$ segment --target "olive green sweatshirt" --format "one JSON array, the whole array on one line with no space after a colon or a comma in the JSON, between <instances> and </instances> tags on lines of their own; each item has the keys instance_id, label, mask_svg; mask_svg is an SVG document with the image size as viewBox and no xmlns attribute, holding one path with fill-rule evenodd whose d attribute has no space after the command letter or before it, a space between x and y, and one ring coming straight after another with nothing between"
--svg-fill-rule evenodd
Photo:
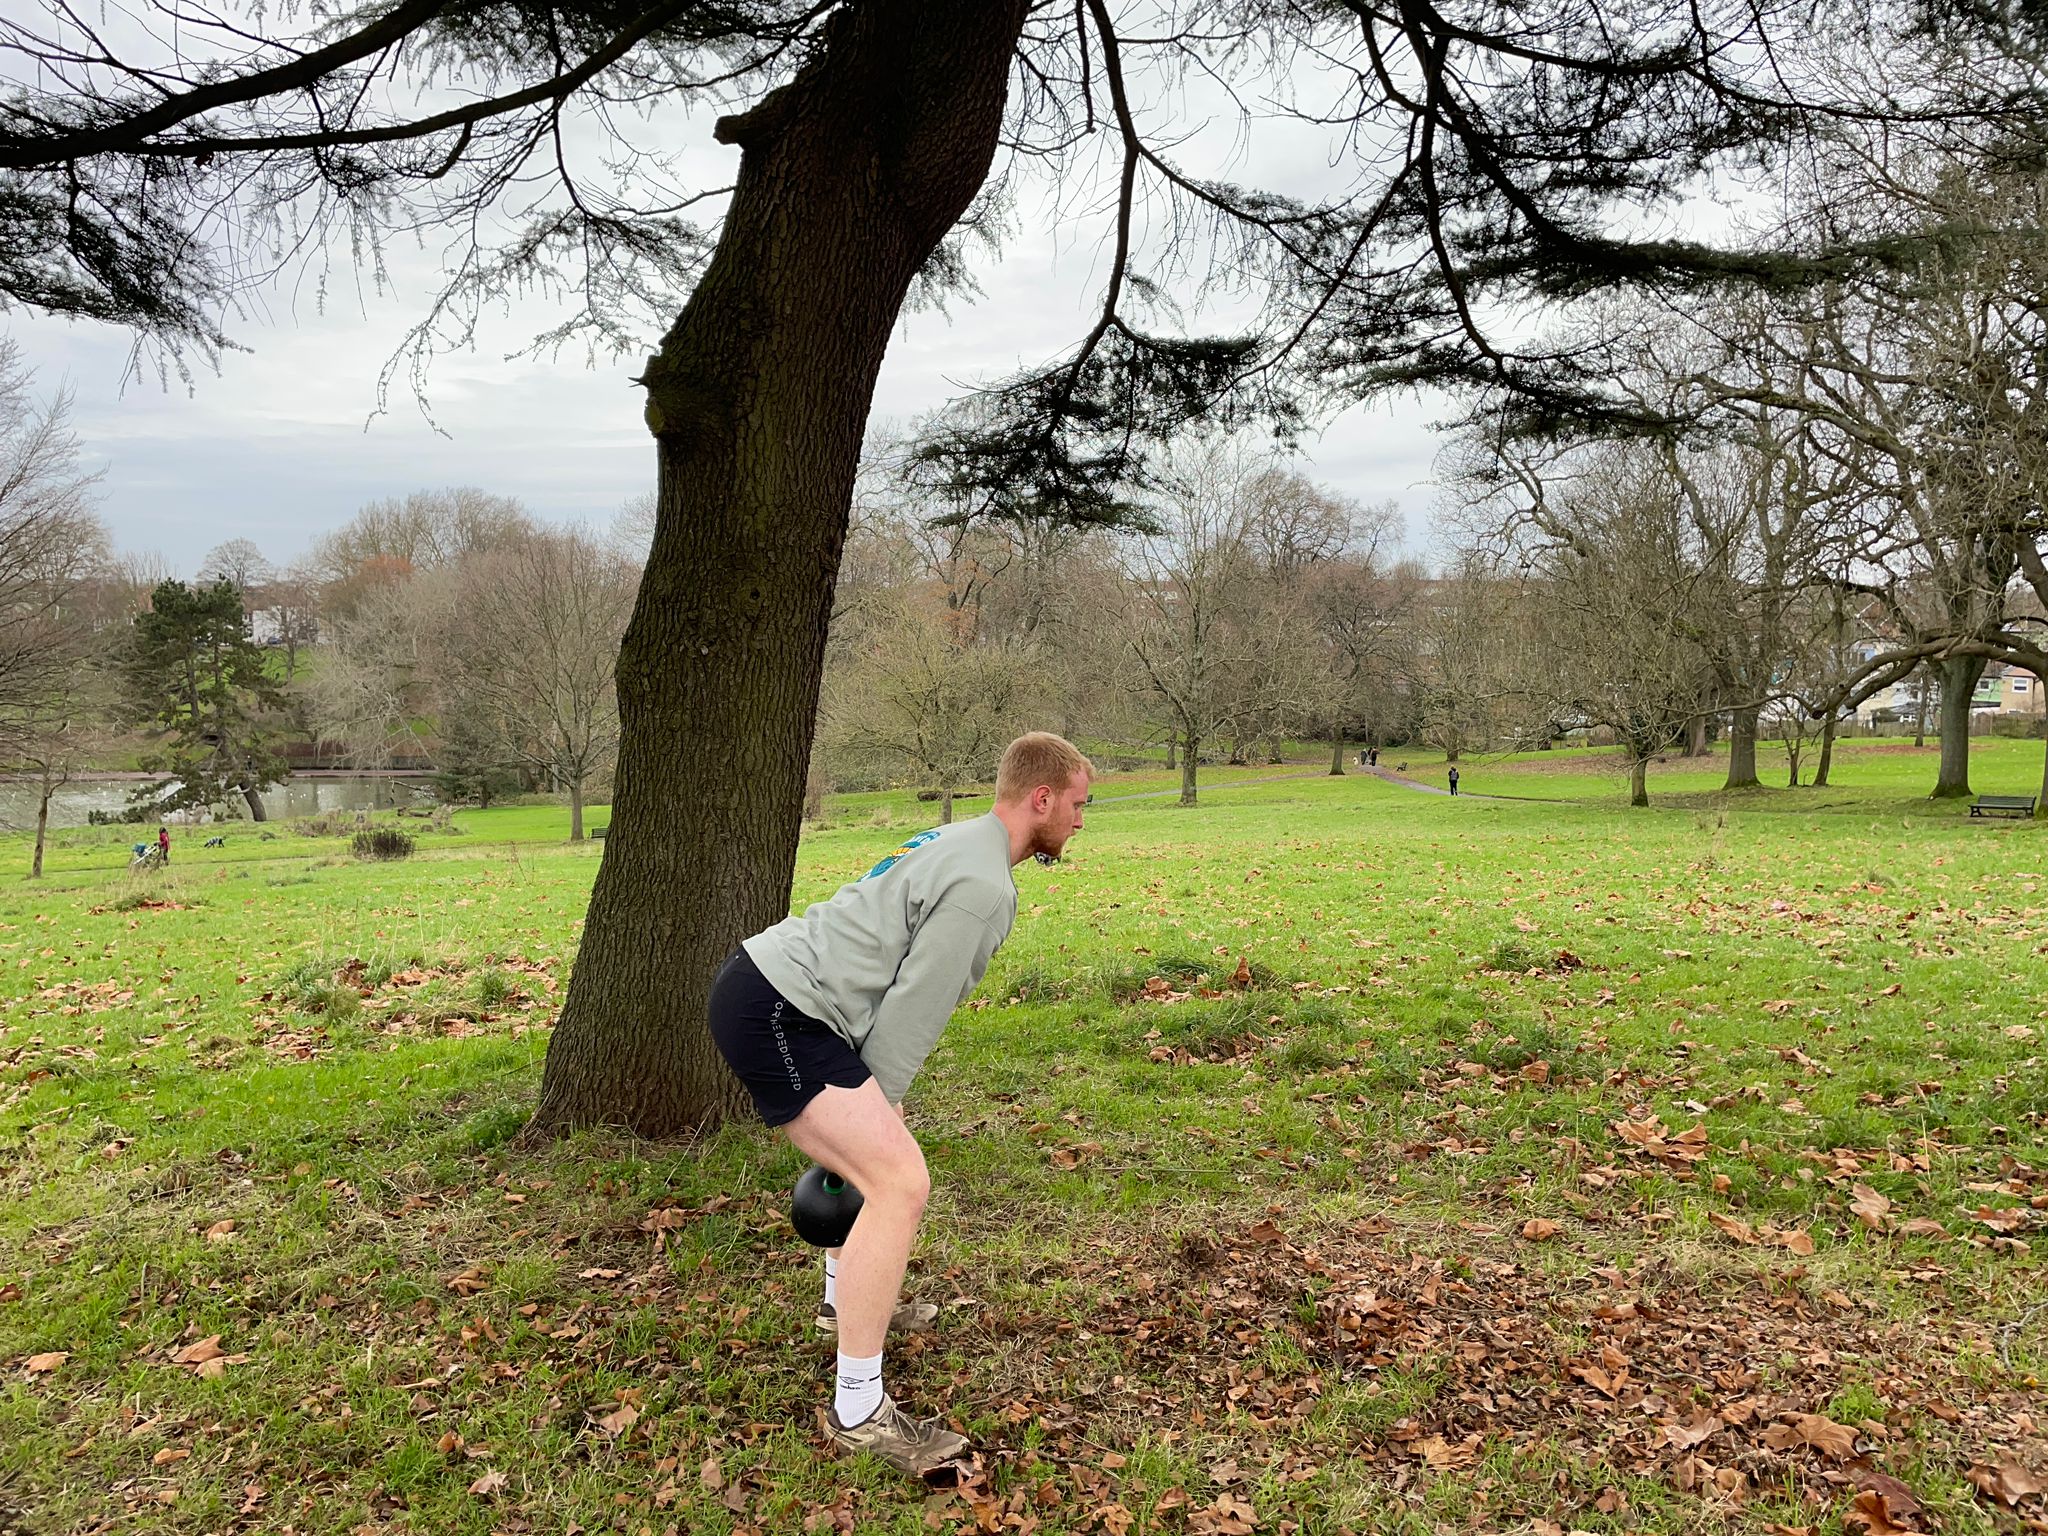
<instances>
[{"instance_id":1,"label":"olive green sweatshirt","mask_svg":"<svg viewBox=\"0 0 2048 1536\"><path fill-rule=\"evenodd\" d=\"M1008 828L994 814L917 834L832 897L744 941L743 947L770 984L796 1009L827 1024L858 1053L892 1104L900 1101L955 1010L970 996L1015 921L1017 896L1010 870Z\"/></svg>"}]
</instances>

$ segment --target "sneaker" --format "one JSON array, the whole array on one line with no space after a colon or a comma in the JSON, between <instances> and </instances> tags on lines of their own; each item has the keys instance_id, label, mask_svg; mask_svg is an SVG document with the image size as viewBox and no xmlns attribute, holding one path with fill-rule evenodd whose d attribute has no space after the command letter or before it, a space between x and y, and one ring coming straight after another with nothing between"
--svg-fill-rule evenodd
<instances>
[{"instance_id":1,"label":"sneaker","mask_svg":"<svg viewBox=\"0 0 2048 1536\"><path fill-rule=\"evenodd\" d=\"M940 1309L933 1303L907 1300L897 1306L890 1319L889 1332L893 1334L921 1333L932 1330ZM814 1320L815 1327L822 1333L836 1337L838 1330L838 1321L833 1303L823 1303Z\"/></svg>"},{"instance_id":2,"label":"sneaker","mask_svg":"<svg viewBox=\"0 0 2048 1536\"><path fill-rule=\"evenodd\" d=\"M866 1452L902 1471L918 1476L963 1455L969 1448L967 1438L947 1428L940 1417L918 1420L904 1413L887 1394L873 1415L851 1429L840 1424L830 1407L822 1415L826 1437L844 1452Z\"/></svg>"}]
</instances>

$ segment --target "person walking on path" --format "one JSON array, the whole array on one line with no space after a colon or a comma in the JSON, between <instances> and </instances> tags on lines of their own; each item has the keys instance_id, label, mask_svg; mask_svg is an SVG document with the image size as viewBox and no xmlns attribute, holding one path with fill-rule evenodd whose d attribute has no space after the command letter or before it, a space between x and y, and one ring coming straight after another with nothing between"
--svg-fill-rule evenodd
<instances>
[{"instance_id":1,"label":"person walking on path","mask_svg":"<svg viewBox=\"0 0 2048 1536\"><path fill-rule=\"evenodd\" d=\"M1368 750L1368 766L1376 767L1377 763L1377 748L1375 747Z\"/></svg>"},{"instance_id":2,"label":"person walking on path","mask_svg":"<svg viewBox=\"0 0 2048 1536\"><path fill-rule=\"evenodd\" d=\"M1454 796L1458 794L1460 772L1457 766L1451 765L1448 771L1449 793Z\"/></svg>"},{"instance_id":3,"label":"person walking on path","mask_svg":"<svg viewBox=\"0 0 2048 1536\"><path fill-rule=\"evenodd\" d=\"M167 868L170 860L171 840L167 825L160 824L157 842L160 864Z\"/></svg>"},{"instance_id":4,"label":"person walking on path","mask_svg":"<svg viewBox=\"0 0 2048 1536\"><path fill-rule=\"evenodd\" d=\"M968 999L1015 920L1017 895L1011 868L1028 857L1056 858L1081 825L1093 770L1087 758L1060 736L1033 732L1010 743L1000 763L993 809L986 816L916 834L834 896L751 937L723 964L708 1009L713 1039L749 1092L765 1125L781 1129L798 1149L860 1190L864 1201L843 1249L826 1257L825 1298L816 1325L838 1339L835 1390L824 1433L842 1451L868 1451L906 1472L920 1473L964 1454L968 1442L938 1418L917 1419L904 1412L883 1389L882 1362L887 1333L927 1330L938 1314L930 1303L900 1300L903 1276L929 1193L929 1175L920 1146L901 1118L904 1095L956 1008Z\"/></svg>"}]
</instances>

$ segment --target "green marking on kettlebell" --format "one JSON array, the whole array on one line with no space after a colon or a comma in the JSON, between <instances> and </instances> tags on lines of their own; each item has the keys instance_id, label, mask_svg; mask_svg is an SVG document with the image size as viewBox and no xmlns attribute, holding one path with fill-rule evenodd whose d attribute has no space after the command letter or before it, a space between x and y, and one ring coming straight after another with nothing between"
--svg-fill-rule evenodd
<instances>
[{"instance_id":1,"label":"green marking on kettlebell","mask_svg":"<svg viewBox=\"0 0 2048 1536\"><path fill-rule=\"evenodd\" d=\"M839 1176L830 1172L826 1172L823 1177L822 1184L826 1192L835 1195L843 1193L847 1187L846 1182Z\"/></svg>"}]
</instances>

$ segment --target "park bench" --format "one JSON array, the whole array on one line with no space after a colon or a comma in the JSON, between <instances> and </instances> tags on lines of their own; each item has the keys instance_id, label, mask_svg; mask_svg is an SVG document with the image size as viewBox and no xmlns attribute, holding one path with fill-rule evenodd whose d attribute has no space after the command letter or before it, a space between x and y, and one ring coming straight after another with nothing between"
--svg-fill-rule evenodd
<instances>
[{"instance_id":1,"label":"park bench","mask_svg":"<svg viewBox=\"0 0 2048 1536\"><path fill-rule=\"evenodd\" d=\"M1979 795L1971 805L1969 814L1973 817L1999 815L2010 815L2026 818L2033 816L2037 796Z\"/></svg>"}]
</instances>

